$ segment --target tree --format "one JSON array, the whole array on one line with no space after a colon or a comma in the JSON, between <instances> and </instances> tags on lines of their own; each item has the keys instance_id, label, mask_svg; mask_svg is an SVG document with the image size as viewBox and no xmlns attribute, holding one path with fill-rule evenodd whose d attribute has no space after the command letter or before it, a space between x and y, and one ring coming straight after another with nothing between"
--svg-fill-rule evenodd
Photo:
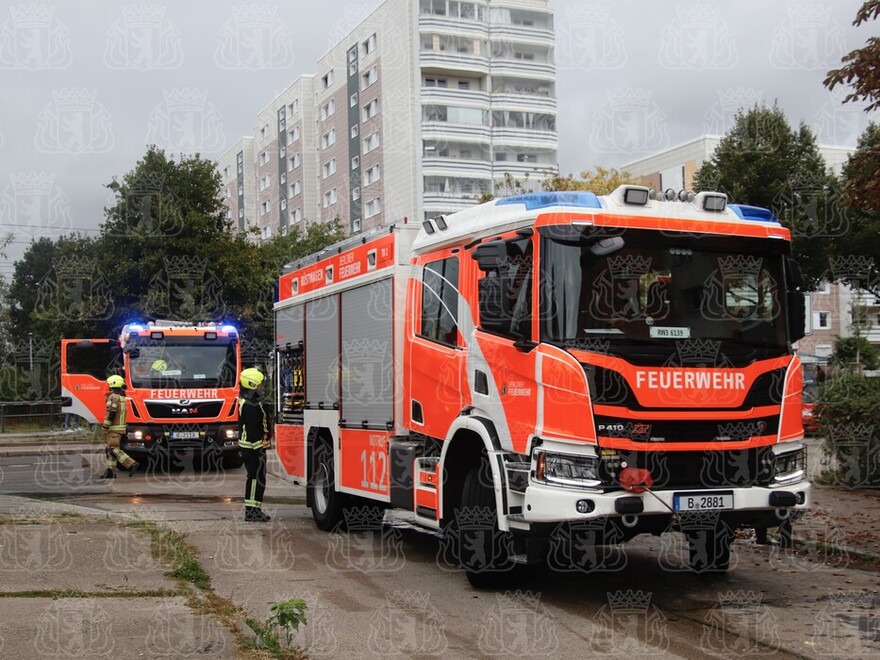
<instances>
[{"instance_id":1,"label":"tree","mask_svg":"<svg viewBox=\"0 0 880 660\"><path fill-rule=\"evenodd\" d=\"M641 185L640 179L631 175L628 171L619 171L615 168L596 167L595 169L585 170L580 173L580 179L571 174L564 176L558 175L546 178L542 183L544 191L589 191L599 195L608 194L621 185L628 184Z\"/></svg>"},{"instance_id":2,"label":"tree","mask_svg":"<svg viewBox=\"0 0 880 660\"><path fill-rule=\"evenodd\" d=\"M834 350L834 356L837 363L846 367L855 367L858 373L862 368L872 370L880 368L880 349L863 336L854 336L843 338L839 338L835 341Z\"/></svg>"},{"instance_id":3,"label":"tree","mask_svg":"<svg viewBox=\"0 0 880 660\"><path fill-rule=\"evenodd\" d=\"M738 113L733 127L721 140L713 155L695 174L695 189L700 190L718 190L726 192L732 202L770 208L785 226L792 231L792 253L800 263L809 285L814 286L827 275L828 259L833 252L832 238L840 235L847 229L839 205L837 180L828 172L811 130L803 122L796 131L790 127L782 111L777 107L756 106Z\"/></svg>"},{"instance_id":4,"label":"tree","mask_svg":"<svg viewBox=\"0 0 880 660\"><path fill-rule=\"evenodd\" d=\"M828 72L824 84L830 91L839 84L852 85L853 91L844 98L844 102L868 101L867 112L880 108L880 37L873 36L868 38L866 45L847 54L842 57L843 67ZM853 25L857 27L880 16L880 0L867 0L858 11Z\"/></svg>"}]
</instances>

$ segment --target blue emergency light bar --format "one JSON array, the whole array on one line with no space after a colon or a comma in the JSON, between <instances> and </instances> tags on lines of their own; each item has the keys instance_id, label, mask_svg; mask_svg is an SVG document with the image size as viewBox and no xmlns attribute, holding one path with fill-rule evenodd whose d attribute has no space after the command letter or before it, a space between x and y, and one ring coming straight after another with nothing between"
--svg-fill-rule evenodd
<instances>
[{"instance_id":1,"label":"blue emergency light bar","mask_svg":"<svg viewBox=\"0 0 880 660\"><path fill-rule=\"evenodd\" d=\"M771 222L779 224L779 220L775 216L771 210L761 207L737 204L729 204L728 206L740 219L747 220L765 222Z\"/></svg>"},{"instance_id":2,"label":"blue emergency light bar","mask_svg":"<svg viewBox=\"0 0 880 660\"><path fill-rule=\"evenodd\" d=\"M556 192L528 193L502 198L496 202L496 206L519 204L523 204L528 211L556 206L602 209L601 204L597 196L592 192L574 191L558 191Z\"/></svg>"}]
</instances>

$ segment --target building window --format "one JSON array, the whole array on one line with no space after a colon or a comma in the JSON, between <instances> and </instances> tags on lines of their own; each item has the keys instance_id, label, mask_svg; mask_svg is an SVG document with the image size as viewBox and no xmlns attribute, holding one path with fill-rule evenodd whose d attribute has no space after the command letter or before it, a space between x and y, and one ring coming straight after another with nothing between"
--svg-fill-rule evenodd
<instances>
[{"instance_id":1,"label":"building window","mask_svg":"<svg viewBox=\"0 0 880 660\"><path fill-rule=\"evenodd\" d=\"M290 169L294 169L300 166L300 153L295 153L290 159Z\"/></svg>"},{"instance_id":2,"label":"building window","mask_svg":"<svg viewBox=\"0 0 880 660\"><path fill-rule=\"evenodd\" d=\"M286 155L286 146L283 145L279 147L279 158L283 159Z\"/></svg>"},{"instance_id":3,"label":"building window","mask_svg":"<svg viewBox=\"0 0 880 660\"><path fill-rule=\"evenodd\" d=\"M323 164L323 178L327 178L336 172L336 160L335 158Z\"/></svg>"},{"instance_id":4,"label":"building window","mask_svg":"<svg viewBox=\"0 0 880 660\"><path fill-rule=\"evenodd\" d=\"M238 187L238 195L241 196L244 194L243 191L243 185L240 184Z\"/></svg>"},{"instance_id":5,"label":"building window","mask_svg":"<svg viewBox=\"0 0 880 660\"><path fill-rule=\"evenodd\" d=\"M281 211L282 211L286 210L287 206L287 200L283 197L280 202L280 207Z\"/></svg>"},{"instance_id":6,"label":"building window","mask_svg":"<svg viewBox=\"0 0 880 660\"><path fill-rule=\"evenodd\" d=\"M350 137L353 139L357 138L359 134L359 126L356 124L351 127L350 132Z\"/></svg>"},{"instance_id":7,"label":"building window","mask_svg":"<svg viewBox=\"0 0 880 660\"><path fill-rule=\"evenodd\" d=\"M425 78L425 87L436 87L447 88L447 79Z\"/></svg>"},{"instance_id":8,"label":"building window","mask_svg":"<svg viewBox=\"0 0 880 660\"><path fill-rule=\"evenodd\" d=\"M452 346L456 345L458 338L457 323L455 315L458 307L458 257L452 257L426 264L422 272L423 283L422 290L421 321L420 335L428 339Z\"/></svg>"},{"instance_id":9,"label":"building window","mask_svg":"<svg viewBox=\"0 0 880 660\"><path fill-rule=\"evenodd\" d=\"M229 168L230 167L226 166L223 171L223 176L224 178L228 178L229 176Z\"/></svg>"},{"instance_id":10,"label":"building window","mask_svg":"<svg viewBox=\"0 0 880 660\"><path fill-rule=\"evenodd\" d=\"M365 217L369 218L374 216L380 212L380 198L376 197L367 202L365 209Z\"/></svg>"},{"instance_id":11,"label":"building window","mask_svg":"<svg viewBox=\"0 0 880 660\"><path fill-rule=\"evenodd\" d=\"M351 160L351 169L353 170L358 169L359 165L359 156L353 156Z\"/></svg>"},{"instance_id":12,"label":"building window","mask_svg":"<svg viewBox=\"0 0 880 660\"><path fill-rule=\"evenodd\" d=\"M266 240L270 238L271 238L271 228L270 226L266 226L261 228L260 232L261 236L261 239Z\"/></svg>"},{"instance_id":13,"label":"building window","mask_svg":"<svg viewBox=\"0 0 880 660\"><path fill-rule=\"evenodd\" d=\"M260 191L264 190L270 186L270 177L268 174L261 177L260 182Z\"/></svg>"},{"instance_id":14,"label":"building window","mask_svg":"<svg viewBox=\"0 0 880 660\"><path fill-rule=\"evenodd\" d=\"M358 103L358 93L356 92L350 96L350 107L355 107Z\"/></svg>"},{"instance_id":15,"label":"building window","mask_svg":"<svg viewBox=\"0 0 880 660\"><path fill-rule=\"evenodd\" d=\"M369 71L362 75L362 89L366 89L377 81L378 77L378 65L372 67Z\"/></svg>"},{"instance_id":16,"label":"building window","mask_svg":"<svg viewBox=\"0 0 880 660\"><path fill-rule=\"evenodd\" d=\"M290 187L290 196L295 196L301 193L301 180L296 180Z\"/></svg>"},{"instance_id":17,"label":"building window","mask_svg":"<svg viewBox=\"0 0 880 660\"><path fill-rule=\"evenodd\" d=\"M377 164L365 170L364 176L364 180L363 185L366 186L371 184L379 180L380 176L380 168L378 164Z\"/></svg>"},{"instance_id":18,"label":"building window","mask_svg":"<svg viewBox=\"0 0 880 660\"><path fill-rule=\"evenodd\" d=\"M352 220L352 233L360 232L361 228L361 222L359 218L355 218L357 219Z\"/></svg>"},{"instance_id":19,"label":"building window","mask_svg":"<svg viewBox=\"0 0 880 660\"><path fill-rule=\"evenodd\" d=\"M266 124L260 129L260 141L264 140L268 137L269 133L269 126L270 125Z\"/></svg>"},{"instance_id":20,"label":"building window","mask_svg":"<svg viewBox=\"0 0 880 660\"><path fill-rule=\"evenodd\" d=\"M333 204L335 204L337 200L337 192L336 188L335 188L323 194L323 207L326 208Z\"/></svg>"},{"instance_id":21,"label":"building window","mask_svg":"<svg viewBox=\"0 0 880 660\"><path fill-rule=\"evenodd\" d=\"M378 114L378 99L374 99L362 108L362 121L365 122L374 117Z\"/></svg>"},{"instance_id":22,"label":"building window","mask_svg":"<svg viewBox=\"0 0 880 660\"><path fill-rule=\"evenodd\" d=\"M332 69L321 78L322 84L322 89L325 90L332 86L334 82L334 70Z\"/></svg>"},{"instance_id":23,"label":"building window","mask_svg":"<svg viewBox=\"0 0 880 660\"><path fill-rule=\"evenodd\" d=\"M302 213L301 208L297 208L291 212L290 217L292 223L297 223L301 221L302 217Z\"/></svg>"},{"instance_id":24,"label":"building window","mask_svg":"<svg viewBox=\"0 0 880 660\"><path fill-rule=\"evenodd\" d=\"M329 131L322 136L322 149L326 149L334 144L336 140L336 133L335 128Z\"/></svg>"},{"instance_id":25,"label":"building window","mask_svg":"<svg viewBox=\"0 0 880 660\"><path fill-rule=\"evenodd\" d=\"M325 120L331 116L335 113L335 99L331 99L321 107L321 119Z\"/></svg>"},{"instance_id":26,"label":"building window","mask_svg":"<svg viewBox=\"0 0 880 660\"><path fill-rule=\"evenodd\" d=\"M240 219L243 219L244 217L244 209L242 208L240 208L238 212L238 215Z\"/></svg>"},{"instance_id":27,"label":"building window","mask_svg":"<svg viewBox=\"0 0 880 660\"><path fill-rule=\"evenodd\" d=\"M363 140L363 149L364 153L369 153L379 147L379 135L378 130Z\"/></svg>"},{"instance_id":28,"label":"building window","mask_svg":"<svg viewBox=\"0 0 880 660\"><path fill-rule=\"evenodd\" d=\"M360 187L356 187L352 189L352 201L356 201L361 198L360 197Z\"/></svg>"},{"instance_id":29,"label":"building window","mask_svg":"<svg viewBox=\"0 0 880 660\"><path fill-rule=\"evenodd\" d=\"M298 112L299 108L299 100L294 98L293 102L288 105L289 113L291 116Z\"/></svg>"},{"instance_id":30,"label":"building window","mask_svg":"<svg viewBox=\"0 0 880 660\"><path fill-rule=\"evenodd\" d=\"M299 126L294 126L289 132L290 142L295 142L300 138Z\"/></svg>"},{"instance_id":31,"label":"building window","mask_svg":"<svg viewBox=\"0 0 880 660\"><path fill-rule=\"evenodd\" d=\"M271 204L271 200L266 200L261 203L261 216L262 216L268 213L270 209Z\"/></svg>"},{"instance_id":32,"label":"building window","mask_svg":"<svg viewBox=\"0 0 880 660\"><path fill-rule=\"evenodd\" d=\"M259 160L261 166L263 166L267 164L269 160L269 156L268 151L264 151L260 153Z\"/></svg>"},{"instance_id":33,"label":"building window","mask_svg":"<svg viewBox=\"0 0 880 660\"><path fill-rule=\"evenodd\" d=\"M459 81L458 84L458 89L461 90L468 90L470 89L470 85L469 81Z\"/></svg>"},{"instance_id":34,"label":"building window","mask_svg":"<svg viewBox=\"0 0 880 660\"><path fill-rule=\"evenodd\" d=\"M279 178L279 184L282 186L286 184L287 180L287 176L286 171L280 173Z\"/></svg>"},{"instance_id":35,"label":"building window","mask_svg":"<svg viewBox=\"0 0 880 660\"><path fill-rule=\"evenodd\" d=\"M831 329L831 320L829 312L819 311L815 313L816 327L822 329Z\"/></svg>"},{"instance_id":36,"label":"building window","mask_svg":"<svg viewBox=\"0 0 880 660\"><path fill-rule=\"evenodd\" d=\"M377 44L377 40L376 33L371 34L361 45L362 55L364 56L368 55L372 53L376 50Z\"/></svg>"}]
</instances>

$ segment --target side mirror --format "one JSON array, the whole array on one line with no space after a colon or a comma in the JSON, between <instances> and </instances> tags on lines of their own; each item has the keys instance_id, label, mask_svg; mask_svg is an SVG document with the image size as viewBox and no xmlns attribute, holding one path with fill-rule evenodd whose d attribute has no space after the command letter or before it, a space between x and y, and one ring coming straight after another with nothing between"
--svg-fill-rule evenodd
<instances>
[{"instance_id":1,"label":"side mirror","mask_svg":"<svg viewBox=\"0 0 880 660\"><path fill-rule=\"evenodd\" d=\"M806 305L803 292L804 280L800 266L795 260L788 258L785 263L787 286L786 298L788 317L788 328L790 341L794 342L799 340L805 336L805 319Z\"/></svg>"},{"instance_id":2,"label":"side mirror","mask_svg":"<svg viewBox=\"0 0 880 660\"><path fill-rule=\"evenodd\" d=\"M492 240L476 247L472 254L472 258L477 261L478 267L482 272L487 272L499 270L507 258L507 247L504 241L500 240Z\"/></svg>"}]
</instances>

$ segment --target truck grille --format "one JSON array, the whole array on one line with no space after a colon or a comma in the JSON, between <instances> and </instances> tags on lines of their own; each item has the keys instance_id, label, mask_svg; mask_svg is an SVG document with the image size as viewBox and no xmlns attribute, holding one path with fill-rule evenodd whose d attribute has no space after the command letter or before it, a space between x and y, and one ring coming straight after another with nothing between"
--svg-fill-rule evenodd
<instances>
[{"instance_id":1,"label":"truck grille","mask_svg":"<svg viewBox=\"0 0 880 660\"><path fill-rule=\"evenodd\" d=\"M146 407L149 417L153 418L172 419L207 418L214 418L219 416L221 412L223 403L222 401L209 401L199 402L194 402L183 404L179 402L147 402Z\"/></svg>"},{"instance_id":2,"label":"truck grille","mask_svg":"<svg viewBox=\"0 0 880 660\"><path fill-rule=\"evenodd\" d=\"M667 451L635 452L620 451L609 468L606 477L615 482L620 463L625 461L628 466L648 469L651 473L655 489L686 488L763 486L769 484L773 474L772 451L768 446L763 448L729 451L722 450L709 452L671 452Z\"/></svg>"}]
</instances>

